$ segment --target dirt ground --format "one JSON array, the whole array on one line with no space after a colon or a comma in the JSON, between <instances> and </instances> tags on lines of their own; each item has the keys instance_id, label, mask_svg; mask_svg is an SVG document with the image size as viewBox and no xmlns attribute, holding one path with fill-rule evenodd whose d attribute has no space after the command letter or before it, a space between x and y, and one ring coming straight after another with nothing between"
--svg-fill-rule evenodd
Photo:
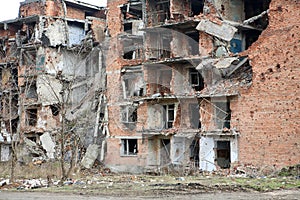
<instances>
[{"instance_id":1,"label":"dirt ground","mask_svg":"<svg viewBox=\"0 0 300 200\"><path fill-rule=\"evenodd\" d=\"M300 178L298 168L289 168L278 173L268 176L258 175L254 176L235 174L230 175L208 174L199 173L191 175L176 174L154 175L115 174L108 171L91 170L87 171L82 171L78 174L74 174L71 178L64 182L59 182L58 176L49 176L51 170L56 169L46 170L42 165L37 168L31 167L25 170L19 171L14 183L4 183L0 189L0 200L39 199L47 200L90 199L110 199L114 200L123 199L168 199L173 200L180 199L184 200L197 199L256 199L260 200L275 199L300 199ZM0 169L0 183L9 179L9 175L5 171Z\"/></svg>"},{"instance_id":2,"label":"dirt ground","mask_svg":"<svg viewBox=\"0 0 300 200\"><path fill-rule=\"evenodd\" d=\"M226 192L208 193L181 195L173 195L149 196L145 197L141 196L132 197L132 196L129 197L125 194L121 197L106 196L100 195L93 196L89 195L80 194L58 193L60 194L54 193L28 192L9 192L5 191L0 192L0 200L21 200L25 199L46 200L72 200L76 199L87 200L106 200L104 199L119 200L123 199L125 200L134 199L132 200L139 199L154 199L171 200L175 200L179 199L182 200L201 199L205 200L210 199L219 200L217 199L228 200L261 200L281 199L290 200L300 200L300 190L281 190L279 191L269 192L265 193L251 192Z\"/></svg>"}]
</instances>

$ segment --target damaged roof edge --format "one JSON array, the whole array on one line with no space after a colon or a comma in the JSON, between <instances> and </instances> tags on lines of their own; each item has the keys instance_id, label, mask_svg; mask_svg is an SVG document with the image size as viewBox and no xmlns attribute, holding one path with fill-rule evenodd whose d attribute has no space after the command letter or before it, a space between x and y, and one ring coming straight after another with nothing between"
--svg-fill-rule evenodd
<instances>
[{"instance_id":1,"label":"damaged roof edge","mask_svg":"<svg viewBox=\"0 0 300 200\"><path fill-rule=\"evenodd\" d=\"M35 22L39 20L39 15L33 15L31 16L30 16L22 18L17 18L9 20L1 21L0 23L0 27L3 27L5 23L6 24L19 23L20 23L21 26L21 23L28 22Z\"/></svg>"},{"instance_id":2,"label":"damaged roof edge","mask_svg":"<svg viewBox=\"0 0 300 200\"><path fill-rule=\"evenodd\" d=\"M78 6L86 7L97 10L105 10L106 8L107 7L102 7L87 3L75 0L64 0L67 4L70 3L70 4L74 4Z\"/></svg>"}]
</instances>

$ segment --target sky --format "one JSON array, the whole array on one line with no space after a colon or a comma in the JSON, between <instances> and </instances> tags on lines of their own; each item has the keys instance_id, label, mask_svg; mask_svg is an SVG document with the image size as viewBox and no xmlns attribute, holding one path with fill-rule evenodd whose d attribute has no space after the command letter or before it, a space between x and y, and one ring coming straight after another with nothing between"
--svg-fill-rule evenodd
<instances>
[{"instance_id":1,"label":"sky","mask_svg":"<svg viewBox=\"0 0 300 200\"><path fill-rule=\"evenodd\" d=\"M4 2L6 3L2 2L5 0L1 0L0 11L0 21L12 19L14 19L18 17L18 14L20 2L26 1L24 0L8 0ZM100 6L106 6L106 0L80 0L81 2L85 2L93 5Z\"/></svg>"}]
</instances>

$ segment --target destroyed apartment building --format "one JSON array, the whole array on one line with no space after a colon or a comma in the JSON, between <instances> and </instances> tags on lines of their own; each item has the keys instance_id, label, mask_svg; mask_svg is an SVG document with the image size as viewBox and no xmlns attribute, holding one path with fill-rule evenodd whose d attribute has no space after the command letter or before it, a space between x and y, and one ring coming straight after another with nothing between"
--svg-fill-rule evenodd
<instances>
[{"instance_id":1,"label":"destroyed apartment building","mask_svg":"<svg viewBox=\"0 0 300 200\"><path fill-rule=\"evenodd\" d=\"M1 22L1 100L2 104L1 133L1 161L8 160L9 144L15 140L22 144L42 145L47 158L57 158L58 135L65 118L72 125L71 134L79 134L83 145L82 149L93 157L86 167L90 167L96 158L112 171L138 173L194 170L211 171L248 166L258 169L274 170L284 166L300 163L300 116L299 112L300 106L299 38L299 2L294 0L235 0L108 0L106 9L73 0L56 1L44 0L28 0L21 3L19 19Z\"/></svg>"},{"instance_id":2,"label":"destroyed apartment building","mask_svg":"<svg viewBox=\"0 0 300 200\"><path fill-rule=\"evenodd\" d=\"M68 130L70 134L85 135L81 140L84 145L88 145L94 142L95 123L100 127L100 120L97 114L105 111L105 68L102 54L103 50L100 44L105 40L106 12L104 8L71 0L60 1L40 0L27 0L20 3L19 17L15 19L1 22L0 40L1 44L1 60L0 64L1 76L1 161L8 161L10 150L8 145L14 141L19 144L16 150L18 162L27 163L33 158L40 159L54 159L59 155L56 142L60 142L59 132L67 123L72 124L72 129ZM72 136L65 136L71 140ZM103 131L105 127L102 123Z\"/></svg>"}]
</instances>

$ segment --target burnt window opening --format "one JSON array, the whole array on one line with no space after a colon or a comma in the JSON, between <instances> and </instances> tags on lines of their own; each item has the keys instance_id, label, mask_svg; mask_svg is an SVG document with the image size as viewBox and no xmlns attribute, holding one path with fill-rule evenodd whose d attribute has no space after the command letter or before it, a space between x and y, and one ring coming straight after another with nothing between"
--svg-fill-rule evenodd
<instances>
[{"instance_id":1,"label":"burnt window opening","mask_svg":"<svg viewBox=\"0 0 300 200\"><path fill-rule=\"evenodd\" d=\"M231 159L230 158L230 141L217 141L216 144L216 158L217 164L220 168L225 169L230 168Z\"/></svg>"},{"instance_id":2,"label":"burnt window opening","mask_svg":"<svg viewBox=\"0 0 300 200\"><path fill-rule=\"evenodd\" d=\"M199 13L203 13L204 4L204 0L191 0L191 12L192 16L195 16L201 14Z\"/></svg>"},{"instance_id":3,"label":"burnt window opening","mask_svg":"<svg viewBox=\"0 0 300 200\"><path fill-rule=\"evenodd\" d=\"M214 102L215 113L214 118L216 124L216 128L219 129L223 129L225 128L230 129L231 109L230 111L230 101L228 100L226 101L218 101Z\"/></svg>"},{"instance_id":4,"label":"burnt window opening","mask_svg":"<svg viewBox=\"0 0 300 200\"><path fill-rule=\"evenodd\" d=\"M126 156L137 155L138 153L138 144L137 139L121 139L121 145L122 143L121 150L121 156Z\"/></svg>"},{"instance_id":5,"label":"burnt window opening","mask_svg":"<svg viewBox=\"0 0 300 200\"><path fill-rule=\"evenodd\" d=\"M37 109L35 108L31 108L33 109L27 109L25 115L26 125L31 126L36 126L37 122Z\"/></svg>"},{"instance_id":6,"label":"burnt window opening","mask_svg":"<svg viewBox=\"0 0 300 200\"><path fill-rule=\"evenodd\" d=\"M170 0L160 0L152 1L148 0L149 9L148 16L149 17L148 20L152 25L156 25L165 23L165 21L170 19Z\"/></svg>"},{"instance_id":7,"label":"burnt window opening","mask_svg":"<svg viewBox=\"0 0 300 200\"><path fill-rule=\"evenodd\" d=\"M189 106L190 120L190 127L194 129L198 129L201 128L200 118L199 105L195 103L194 104L190 104Z\"/></svg>"},{"instance_id":8,"label":"burnt window opening","mask_svg":"<svg viewBox=\"0 0 300 200\"><path fill-rule=\"evenodd\" d=\"M173 104L169 104L167 105L163 105L163 109L164 111L163 115L164 127L166 129L172 128L173 126L173 124L175 120L175 105Z\"/></svg>"},{"instance_id":9,"label":"burnt window opening","mask_svg":"<svg viewBox=\"0 0 300 200\"><path fill-rule=\"evenodd\" d=\"M57 104L53 104L55 105L50 105L50 108L53 116L58 116L60 111L60 106Z\"/></svg>"},{"instance_id":10,"label":"burnt window opening","mask_svg":"<svg viewBox=\"0 0 300 200\"><path fill-rule=\"evenodd\" d=\"M195 91L202 91L200 90L204 89L204 80L202 76L199 72L199 71L193 68L190 68L189 70L190 82L191 85L193 89L194 88Z\"/></svg>"}]
</instances>

